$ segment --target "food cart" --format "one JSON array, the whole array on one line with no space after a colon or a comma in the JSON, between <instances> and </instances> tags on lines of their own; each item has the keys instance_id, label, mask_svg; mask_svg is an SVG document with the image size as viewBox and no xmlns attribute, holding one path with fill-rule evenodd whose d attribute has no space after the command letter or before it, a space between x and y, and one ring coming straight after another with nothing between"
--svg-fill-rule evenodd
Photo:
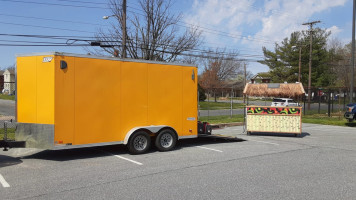
<instances>
[{"instance_id":1,"label":"food cart","mask_svg":"<svg viewBox=\"0 0 356 200\"><path fill-rule=\"evenodd\" d=\"M268 106L250 105L246 105L246 130L248 135L253 132L274 133L283 133L294 134L297 136L302 133L302 107L298 106L289 107L287 106ZM305 94L304 88L301 83L289 84L269 84L247 84L244 90L244 95L248 96L261 97L281 97L296 98Z\"/></svg>"}]
</instances>

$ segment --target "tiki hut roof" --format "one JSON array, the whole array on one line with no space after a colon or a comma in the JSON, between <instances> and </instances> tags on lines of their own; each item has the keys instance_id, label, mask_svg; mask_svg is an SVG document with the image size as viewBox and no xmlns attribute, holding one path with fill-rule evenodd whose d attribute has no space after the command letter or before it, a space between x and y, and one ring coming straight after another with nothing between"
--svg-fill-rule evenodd
<instances>
[{"instance_id":1,"label":"tiki hut roof","mask_svg":"<svg viewBox=\"0 0 356 200\"><path fill-rule=\"evenodd\" d=\"M243 93L244 95L262 97L281 97L290 98L300 96L305 94L305 91L301 83L272 83L252 84L248 83L245 87Z\"/></svg>"}]
</instances>

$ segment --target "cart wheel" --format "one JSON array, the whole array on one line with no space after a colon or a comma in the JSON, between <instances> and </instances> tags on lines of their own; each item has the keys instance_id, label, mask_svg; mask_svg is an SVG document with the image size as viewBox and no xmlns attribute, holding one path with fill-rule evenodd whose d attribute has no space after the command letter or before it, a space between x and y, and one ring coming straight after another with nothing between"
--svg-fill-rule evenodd
<instances>
[{"instance_id":1,"label":"cart wheel","mask_svg":"<svg viewBox=\"0 0 356 200\"><path fill-rule=\"evenodd\" d=\"M177 140L176 134L170 129L163 129L162 132L161 130L155 140L155 145L159 151L169 151L173 149L175 147Z\"/></svg>"},{"instance_id":2,"label":"cart wheel","mask_svg":"<svg viewBox=\"0 0 356 200\"><path fill-rule=\"evenodd\" d=\"M140 154L144 153L150 148L151 140L149 134L144 131L136 131L130 138L128 144L128 149L130 153L135 154Z\"/></svg>"}]
</instances>

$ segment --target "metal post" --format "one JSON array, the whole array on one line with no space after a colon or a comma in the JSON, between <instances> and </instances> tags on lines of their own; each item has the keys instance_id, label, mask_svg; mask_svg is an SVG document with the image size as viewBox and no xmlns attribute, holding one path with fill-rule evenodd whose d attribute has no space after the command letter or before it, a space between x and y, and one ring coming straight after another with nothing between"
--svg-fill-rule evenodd
<instances>
[{"instance_id":1,"label":"metal post","mask_svg":"<svg viewBox=\"0 0 356 200\"><path fill-rule=\"evenodd\" d=\"M331 97L331 93L329 89L328 94L328 117L330 117L330 106L331 102L330 101Z\"/></svg>"},{"instance_id":2,"label":"metal post","mask_svg":"<svg viewBox=\"0 0 356 200\"><path fill-rule=\"evenodd\" d=\"M122 26L123 31L122 29L123 34L121 35L123 35L122 42L122 58L126 58L126 0L123 0L123 28Z\"/></svg>"},{"instance_id":3,"label":"metal post","mask_svg":"<svg viewBox=\"0 0 356 200\"><path fill-rule=\"evenodd\" d=\"M231 104L230 107L230 118L232 118L233 112L233 97L232 99L233 94L232 96L233 91L233 87L231 87L231 91L230 98L231 99L230 104Z\"/></svg>"},{"instance_id":4,"label":"metal post","mask_svg":"<svg viewBox=\"0 0 356 200\"><path fill-rule=\"evenodd\" d=\"M351 62L351 77L350 94L350 103L354 102L353 101L354 85L354 69L355 61L354 63L355 57L355 24L356 0L353 0L353 11L352 28L352 50L351 55L352 53Z\"/></svg>"},{"instance_id":5,"label":"metal post","mask_svg":"<svg viewBox=\"0 0 356 200\"><path fill-rule=\"evenodd\" d=\"M8 140L7 139L7 125L5 121L4 123L4 141Z\"/></svg>"},{"instance_id":6,"label":"metal post","mask_svg":"<svg viewBox=\"0 0 356 200\"><path fill-rule=\"evenodd\" d=\"M299 84L301 82L300 78L301 80L301 54L302 46L300 46L299 49L299 67L298 80Z\"/></svg>"},{"instance_id":7,"label":"metal post","mask_svg":"<svg viewBox=\"0 0 356 200\"><path fill-rule=\"evenodd\" d=\"M334 99L335 97L334 92L332 92L331 97L331 111L333 114L334 110Z\"/></svg>"},{"instance_id":8,"label":"metal post","mask_svg":"<svg viewBox=\"0 0 356 200\"><path fill-rule=\"evenodd\" d=\"M346 94L344 90L343 94L344 92L344 97L343 110L345 110L346 106L345 108L346 104Z\"/></svg>"},{"instance_id":9,"label":"metal post","mask_svg":"<svg viewBox=\"0 0 356 200\"><path fill-rule=\"evenodd\" d=\"M318 112L320 115L321 103L321 94L320 96L321 93L319 89L319 95L318 93L319 98L319 102L318 105L319 103L318 108Z\"/></svg>"},{"instance_id":10,"label":"metal post","mask_svg":"<svg viewBox=\"0 0 356 200\"><path fill-rule=\"evenodd\" d=\"M303 101L304 99L304 104L303 108L304 110L303 114L305 115L306 114L306 110L305 106L306 102L306 97L304 95Z\"/></svg>"}]
</instances>

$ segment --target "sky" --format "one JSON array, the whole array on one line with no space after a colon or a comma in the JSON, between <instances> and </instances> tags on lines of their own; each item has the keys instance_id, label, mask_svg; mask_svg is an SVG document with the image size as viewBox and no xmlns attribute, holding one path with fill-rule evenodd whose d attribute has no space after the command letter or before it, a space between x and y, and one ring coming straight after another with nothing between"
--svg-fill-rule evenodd
<instances>
[{"instance_id":1,"label":"sky","mask_svg":"<svg viewBox=\"0 0 356 200\"><path fill-rule=\"evenodd\" d=\"M194 25L200 28L204 42L200 48L209 49L219 48L240 53L238 58L247 60L247 69L254 74L268 71L268 67L255 62L263 59L262 47L273 50L275 43L279 43L293 32L309 29L302 23L318 20L322 21L315 26L332 31L330 38L337 38L344 44L351 42L352 28L352 0L219 0L172 0L173 5L171 9L172 13L182 13L182 18L180 23L187 27ZM98 30L109 28L114 19L103 20L102 16L111 15L107 0L4 0L0 0L0 68L7 68L15 63L17 54L45 52L61 52L87 54L87 52L82 46L74 46L83 42L71 40L67 41L62 39L34 38L28 35L54 36L65 36L71 38L84 38L91 39ZM142 12L136 0L127 0L127 13L137 13ZM48 42L61 46L33 46L33 44L40 45L48 45ZM13 35L26 35L21 37Z\"/></svg>"}]
</instances>

